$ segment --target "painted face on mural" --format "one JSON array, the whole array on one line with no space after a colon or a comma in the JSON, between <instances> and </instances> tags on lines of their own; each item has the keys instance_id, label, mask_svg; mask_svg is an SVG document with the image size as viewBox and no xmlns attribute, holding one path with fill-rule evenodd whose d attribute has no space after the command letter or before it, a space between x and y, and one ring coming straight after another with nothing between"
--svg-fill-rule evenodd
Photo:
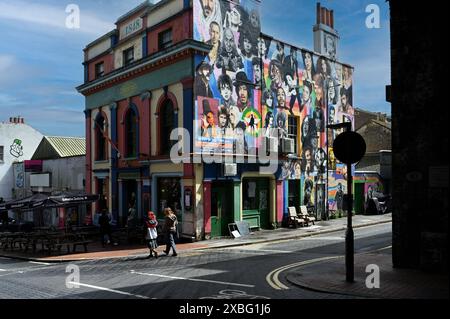
<instances>
[{"instance_id":1,"label":"painted face on mural","mask_svg":"<svg viewBox=\"0 0 450 319\"><path fill-rule=\"evenodd\" d=\"M231 30L230 29L226 29L224 35L224 41L225 49L227 53L231 53L233 50L235 45L234 40L234 36Z\"/></svg>"},{"instance_id":2,"label":"painted face on mural","mask_svg":"<svg viewBox=\"0 0 450 319\"><path fill-rule=\"evenodd\" d=\"M231 87L226 83L223 83L220 87L220 92L222 96L225 101L229 101L231 97L232 93Z\"/></svg>"},{"instance_id":3,"label":"painted face on mural","mask_svg":"<svg viewBox=\"0 0 450 319\"><path fill-rule=\"evenodd\" d=\"M253 67L253 71L254 79L255 83L259 83L261 80L261 69L260 65L256 64L254 64Z\"/></svg>"},{"instance_id":4,"label":"painted face on mural","mask_svg":"<svg viewBox=\"0 0 450 319\"><path fill-rule=\"evenodd\" d=\"M221 113L220 115L219 113L219 127L221 128L225 128L227 125L227 118L226 114Z\"/></svg>"},{"instance_id":5,"label":"painted face on mural","mask_svg":"<svg viewBox=\"0 0 450 319\"><path fill-rule=\"evenodd\" d=\"M244 45L244 50L245 54L249 55L250 53L251 55L252 49L252 44L250 40L251 39L245 38L244 39L243 43Z\"/></svg>"},{"instance_id":6,"label":"painted face on mural","mask_svg":"<svg viewBox=\"0 0 450 319\"><path fill-rule=\"evenodd\" d=\"M302 130L302 134L305 138L309 133L309 119L310 118L306 117L303 122Z\"/></svg>"},{"instance_id":7,"label":"painted face on mural","mask_svg":"<svg viewBox=\"0 0 450 319\"><path fill-rule=\"evenodd\" d=\"M321 71L323 74L327 74L328 70L326 61L325 59L321 59L321 63L320 68L321 66Z\"/></svg>"},{"instance_id":8,"label":"painted face on mural","mask_svg":"<svg viewBox=\"0 0 450 319\"><path fill-rule=\"evenodd\" d=\"M259 55L260 57L264 56L267 49L264 39L260 37L259 39L258 37L258 49Z\"/></svg>"},{"instance_id":9,"label":"painted face on mural","mask_svg":"<svg viewBox=\"0 0 450 319\"><path fill-rule=\"evenodd\" d=\"M279 85L283 82L282 81L281 71L277 65L273 64L270 71L270 75L272 80L278 85Z\"/></svg>"},{"instance_id":10,"label":"painted face on mural","mask_svg":"<svg viewBox=\"0 0 450 319\"><path fill-rule=\"evenodd\" d=\"M254 10L253 9L250 15L250 22L254 29L255 28L259 28L260 24L259 21L259 17L258 13Z\"/></svg>"},{"instance_id":11,"label":"painted face on mural","mask_svg":"<svg viewBox=\"0 0 450 319\"><path fill-rule=\"evenodd\" d=\"M328 88L328 101L333 102L336 96L336 94L335 88L332 82Z\"/></svg>"},{"instance_id":12,"label":"painted face on mural","mask_svg":"<svg viewBox=\"0 0 450 319\"><path fill-rule=\"evenodd\" d=\"M303 103L305 103L309 102L310 98L310 93L311 93L309 88L308 86L304 86L303 88L303 92L302 97Z\"/></svg>"},{"instance_id":13,"label":"painted face on mural","mask_svg":"<svg viewBox=\"0 0 450 319\"><path fill-rule=\"evenodd\" d=\"M239 85L238 89L239 99L242 104L245 105L248 103L248 90L246 85Z\"/></svg>"},{"instance_id":14,"label":"painted face on mural","mask_svg":"<svg viewBox=\"0 0 450 319\"><path fill-rule=\"evenodd\" d=\"M277 97L278 107L281 108L285 108L286 104L286 96L285 92L283 88L278 88L277 91Z\"/></svg>"},{"instance_id":15,"label":"painted face on mural","mask_svg":"<svg viewBox=\"0 0 450 319\"><path fill-rule=\"evenodd\" d=\"M216 45L219 43L220 39L220 29L219 25L215 22L212 22L210 25L210 31L209 29L210 35L210 40L212 45Z\"/></svg>"},{"instance_id":16,"label":"painted face on mural","mask_svg":"<svg viewBox=\"0 0 450 319\"><path fill-rule=\"evenodd\" d=\"M341 104L344 108L345 107L347 106L347 102L348 102L346 94L342 94L341 97Z\"/></svg>"},{"instance_id":17,"label":"painted face on mural","mask_svg":"<svg viewBox=\"0 0 450 319\"><path fill-rule=\"evenodd\" d=\"M209 17L212 13L215 6L215 1L217 0L201 0L201 3L204 17L206 18Z\"/></svg>"},{"instance_id":18,"label":"painted face on mural","mask_svg":"<svg viewBox=\"0 0 450 319\"><path fill-rule=\"evenodd\" d=\"M241 25L242 24L241 19L241 15L237 8L235 6L230 13L230 21L233 27L237 27Z\"/></svg>"},{"instance_id":19,"label":"painted face on mural","mask_svg":"<svg viewBox=\"0 0 450 319\"><path fill-rule=\"evenodd\" d=\"M297 179L300 178L301 174L301 166L299 162L296 162L294 168L295 175Z\"/></svg>"},{"instance_id":20,"label":"painted face on mural","mask_svg":"<svg viewBox=\"0 0 450 319\"><path fill-rule=\"evenodd\" d=\"M309 53L305 53L305 67L307 71L311 71L312 69L312 58L310 54Z\"/></svg>"},{"instance_id":21,"label":"painted face on mural","mask_svg":"<svg viewBox=\"0 0 450 319\"><path fill-rule=\"evenodd\" d=\"M207 121L209 125L214 126L215 122L214 124L214 114L211 112L210 111L207 115Z\"/></svg>"}]
</instances>

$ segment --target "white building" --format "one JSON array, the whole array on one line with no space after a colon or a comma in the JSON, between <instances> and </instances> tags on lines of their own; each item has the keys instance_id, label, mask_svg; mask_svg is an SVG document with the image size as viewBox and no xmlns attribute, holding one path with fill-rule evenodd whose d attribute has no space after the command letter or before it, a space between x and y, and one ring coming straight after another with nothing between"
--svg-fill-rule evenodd
<instances>
[{"instance_id":1,"label":"white building","mask_svg":"<svg viewBox=\"0 0 450 319\"><path fill-rule=\"evenodd\" d=\"M14 173L13 163L20 162L31 159L43 137L41 133L25 123L23 118L19 117L9 118L9 122L0 122L0 197L7 201L14 198L11 190L24 183L24 175L19 172ZM15 181L14 176L18 176Z\"/></svg>"},{"instance_id":2,"label":"white building","mask_svg":"<svg viewBox=\"0 0 450 319\"><path fill-rule=\"evenodd\" d=\"M55 193L64 191L77 192L83 192L85 183L85 165L86 143L84 138L44 136L31 159L33 161L14 163L14 171L15 175L19 171L24 172L24 183L20 187L14 184L14 192L18 198L23 198L38 193L50 195ZM83 223L86 213L86 209L85 205L77 205L63 209L45 209L42 214L34 214L33 211L24 212L20 215L22 220L33 221L36 225L47 226L51 225L56 226L60 226L62 221L66 221L66 213L71 211L71 217L73 225L79 225Z\"/></svg>"}]
</instances>

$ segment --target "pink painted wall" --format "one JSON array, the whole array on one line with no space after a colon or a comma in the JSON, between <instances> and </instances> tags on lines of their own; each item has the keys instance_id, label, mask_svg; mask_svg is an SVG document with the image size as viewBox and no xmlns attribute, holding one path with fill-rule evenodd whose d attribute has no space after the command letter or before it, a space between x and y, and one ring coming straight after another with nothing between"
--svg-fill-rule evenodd
<instances>
[{"instance_id":1,"label":"pink painted wall","mask_svg":"<svg viewBox=\"0 0 450 319\"><path fill-rule=\"evenodd\" d=\"M283 218L283 204L284 198L283 185L283 181L277 181L276 184L276 196L277 202L276 206L277 214L276 213L277 218L277 222L282 222Z\"/></svg>"},{"instance_id":2,"label":"pink painted wall","mask_svg":"<svg viewBox=\"0 0 450 319\"><path fill-rule=\"evenodd\" d=\"M205 233L211 233L211 193L212 183L209 181L204 181L203 184L203 189L204 213Z\"/></svg>"}]
</instances>

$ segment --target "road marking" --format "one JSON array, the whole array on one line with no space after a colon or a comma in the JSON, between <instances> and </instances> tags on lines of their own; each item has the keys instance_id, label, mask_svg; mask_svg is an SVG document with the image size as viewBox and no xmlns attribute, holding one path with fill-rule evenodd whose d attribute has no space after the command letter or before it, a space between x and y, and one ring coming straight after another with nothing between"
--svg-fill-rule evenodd
<instances>
[{"instance_id":1,"label":"road marking","mask_svg":"<svg viewBox=\"0 0 450 319\"><path fill-rule=\"evenodd\" d=\"M324 257L305 261L283 266L274 270L271 272L266 276L266 280L273 289L280 290L284 289L286 290L290 288L288 287L282 283L281 282L278 277L279 277L280 273L292 268L306 265L322 261L336 259L344 257L345 256L335 256L331 257Z\"/></svg>"},{"instance_id":2,"label":"road marking","mask_svg":"<svg viewBox=\"0 0 450 319\"><path fill-rule=\"evenodd\" d=\"M185 280L189 281L204 282L219 284L227 285L244 287L253 288L256 286L252 285L243 284L226 282L209 280L201 279L197 279L180 277L170 276L159 274L154 274L137 272L133 270L129 271L133 274L155 277L165 278L179 280Z\"/></svg>"},{"instance_id":3,"label":"road marking","mask_svg":"<svg viewBox=\"0 0 450 319\"><path fill-rule=\"evenodd\" d=\"M266 280L271 287L277 290L281 290L283 289L287 290L290 288L285 285L279 280L279 275L283 272L291 268L303 266L322 261L343 258L346 256L334 256L332 257L323 257L296 263L280 267L276 269L271 272L266 276ZM372 250L372 252L381 251L386 250L392 248L392 246L388 246L376 250ZM360 253L361 254L368 253L366 252Z\"/></svg>"},{"instance_id":4,"label":"road marking","mask_svg":"<svg viewBox=\"0 0 450 319\"><path fill-rule=\"evenodd\" d=\"M8 270L2 269L0 269L0 271L6 271Z\"/></svg>"},{"instance_id":5,"label":"road marking","mask_svg":"<svg viewBox=\"0 0 450 319\"><path fill-rule=\"evenodd\" d=\"M345 240L345 238L337 236L329 236L325 237L315 236L313 237L307 237L301 238L302 242L304 240L325 240L336 241L340 241Z\"/></svg>"},{"instance_id":6,"label":"road marking","mask_svg":"<svg viewBox=\"0 0 450 319\"><path fill-rule=\"evenodd\" d=\"M382 248L376 250L376 251L380 251L387 250L392 248L392 245Z\"/></svg>"},{"instance_id":7,"label":"road marking","mask_svg":"<svg viewBox=\"0 0 450 319\"><path fill-rule=\"evenodd\" d=\"M12 275L17 274L22 274L25 272L21 271L17 271L13 272L1 275L0 276L1 277Z\"/></svg>"},{"instance_id":8,"label":"road marking","mask_svg":"<svg viewBox=\"0 0 450 319\"><path fill-rule=\"evenodd\" d=\"M46 265L52 265L51 263L41 262L33 261L29 261L30 264Z\"/></svg>"},{"instance_id":9,"label":"road marking","mask_svg":"<svg viewBox=\"0 0 450 319\"><path fill-rule=\"evenodd\" d=\"M293 251L288 251L278 250L262 249L255 249L251 251L259 252L263 252L280 253L284 253L288 254L289 253L293 253Z\"/></svg>"},{"instance_id":10,"label":"road marking","mask_svg":"<svg viewBox=\"0 0 450 319\"><path fill-rule=\"evenodd\" d=\"M108 288L81 283L76 282L70 283L74 286L76 286L77 285L86 287L99 290L115 293L123 295L132 296L143 299L150 299L150 298L146 296L138 295L126 292Z\"/></svg>"}]
</instances>

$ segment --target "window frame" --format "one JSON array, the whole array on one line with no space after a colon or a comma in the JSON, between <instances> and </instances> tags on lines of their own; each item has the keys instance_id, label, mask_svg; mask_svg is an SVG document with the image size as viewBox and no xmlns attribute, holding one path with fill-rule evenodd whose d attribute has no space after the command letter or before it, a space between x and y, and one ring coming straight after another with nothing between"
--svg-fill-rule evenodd
<instances>
[{"instance_id":1,"label":"window frame","mask_svg":"<svg viewBox=\"0 0 450 319\"><path fill-rule=\"evenodd\" d=\"M124 50L123 51L123 66L127 66L131 64L135 61L134 46L131 46L131 47ZM129 53L130 51L132 54L132 58L130 59L129 60L127 56Z\"/></svg>"},{"instance_id":2,"label":"window frame","mask_svg":"<svg viewBox=\"0 0 450 319\"><path fill-rule=\"evenodd\" d=\"M300 118L297 116L293 116L289 115L288 118L288 138L290 138L294 139L294 153L297 154L299 150L298 143L299 134L298 134ZM291 120L295 120L295 124L292 124Z\"/></svg>"},{"instance_id":3,"label":"window frame","mask_svg":"<svg viewBox=\"0 0 450 319\"><path fill-rule=\"evenodd\" d=\"M4 146L2 145L0 145L0 163L4 163Z\"/></svg>"},{"instance_id":4,"label":"window frame","mask_svg":"<svg viewBox=\"0 0 450 319\"><path fill-rule=\"evenodd\" d=\"M161 106L159 117L160 125L160 135L159 142L160 148L160 155L170 155L170 151L175 142L170 139L170 135L172 131L175 127L174 122L175 118L174 107L174 102L170 99L166 99ZM171 121L165 121L169 117L169 113L170 115Z\"/></svg>"},{"instance_id":5,"label":"window frame","mask_svg":"<svg viewBox=\"0 0 450 319\"><path fill-rule=\"evenodd\" d=\"M105 68L104 70L105 65L103 64L106 64L102 61L103 62L96 63L95 66L95 77L96 79L104 76L105 74ZM102 71L100 73L99 68L102 67Z\"/></svg>"},{"instance_id":6,"label":"window frame","mask_svg":"<svg viewBox=\"0 0 450 319\"><path fill-rule=\"evenodd\" d=\"M168 48L169 47L173 44L173 37L172 28L170 28L163 31L158 34L158 44L159 50L163 50ZM170 40L165 39L165 35L166 37L168 35L170 38Z\"/></svg>"},{"instance_id":7,"label":"window frame","mask_svg":"<svg viewBox=\"0 0 450 319\"><path fill-rule=\"evenodd\" d=\"M95 157L95 161L105 161L108 159L107 144L107 139L103 133L101 131L99 127L100 121L102 121L102 129L104 133L107 128L107 122L105 117L101 114L95 119L95 126L96 124L95 133L95 150L96 148Z\"/></svg>"},{"instance_id":8,"label":"window frame","mask_svg":"<svg viewBox=\"0 0 450 319\"><path fill-rule=\"evenodd\" d=\"M138 125L137 123L138 119L138 115L133 108L128 108L125 118L125 158L138 158L138 147L137 143L138 129ZM130 145L132 145L132 152L130 152ZM131 121L130 118L131 114L133 115ZM129 143L132 142L132 144Z\"/></svg>"}]
</instances>

